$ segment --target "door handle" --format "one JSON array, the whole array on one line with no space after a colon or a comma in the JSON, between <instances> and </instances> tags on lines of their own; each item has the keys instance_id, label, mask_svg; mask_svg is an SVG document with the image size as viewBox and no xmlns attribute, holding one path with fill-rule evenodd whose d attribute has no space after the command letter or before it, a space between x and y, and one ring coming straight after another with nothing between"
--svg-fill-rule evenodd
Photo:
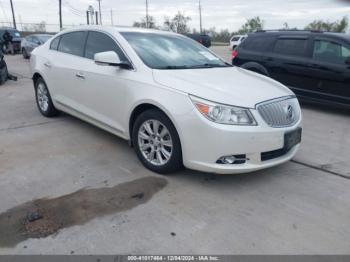
<instances>
[{"instance_id":1,"label":"door handle","mask_svg":"<svg viewBox=\"0 0 350 262\"><path fill-rule=\"evenodd\" d=\"M44 65L45 66L49 68L53 67L52 66L50 62L45 62Z\"/></svg>"},{"instance_id":2,"label":"door handle","mask_svg":"<svg viewBox=\"0 0 350 262\"><path fill-rule=\"evenodd\" d=\"M83 73L79 72L80 73L76 73L76 77L81 79L85 79L85 77Z\"/></svg>"}]
</instances>

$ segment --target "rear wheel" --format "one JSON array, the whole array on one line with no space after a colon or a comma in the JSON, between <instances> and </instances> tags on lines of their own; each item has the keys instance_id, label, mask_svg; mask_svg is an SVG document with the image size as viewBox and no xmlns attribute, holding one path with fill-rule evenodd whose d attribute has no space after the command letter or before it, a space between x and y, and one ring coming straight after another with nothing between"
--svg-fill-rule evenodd
<instances>
[{"instance_id":1,"label":"rear wheel","mask_svg":"<svg viewBox=\"0 0 350 262\"><path fill-rule=\"evenodd\" d=\"M0 63L0 85L2 85L7 81L8 77L8 71L7 66L4 60L3 59Z\"/></svg>"},{"instance_id":2,"label":"rear wheel","mask_svg":"<svg viewBox=\"0 0 350 262\"><path fill-rule=\"evenodd\" d=\"M179 170L183 167L182 162L182 156L180 140L177 132L171 120L162 112L156 109L151 109L140 114L137 118L134 124L132 134L132 138L136 154L145 167L155 172L162 174L167 174L175 172Z\"/></svg>"},{"instance_id":3,"label":"rear wheel","mask_svg":"<svg viewBox=\"0 0 350 262\"><path fill-rule=\"evenodd\" d=\"M42 78L38 78L35 83L35 88L36 100L38 108L42 115L46 117L53 117L57 115L58 115L59 111L54 107L49 91L45 82Z\"/></svg>"},{"instance_id":4,"label":"rear wheel","mask_svg":"<svg viewBox=\"0 0 350 262\"><path fill-rule=\"evenodd\" d=\"M22 48L22 54L24 59L28 59L29 57L29 56L25 48Z\"/></svg>"}]
</instances>

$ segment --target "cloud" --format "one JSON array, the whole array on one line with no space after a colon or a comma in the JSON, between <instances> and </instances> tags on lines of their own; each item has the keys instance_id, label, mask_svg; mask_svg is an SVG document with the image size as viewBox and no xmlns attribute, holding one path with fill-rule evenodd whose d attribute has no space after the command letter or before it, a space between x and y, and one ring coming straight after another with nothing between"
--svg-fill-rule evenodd
<instances>
[{"instance_id":1,"label":"cloud","mask_svg":"<svg viewBox=\"0 0 350 262\"><path fill-rule=\"evenodd\" d=\"M243 0L202 0L203 14L203 23L205 28L215 27L219 29L226 28L230 30L236 30L249 18L256 16L260 16L265 22L266 27L273 28L280 28L285 21L292 27L303 27L307 24L316 19L333 20L338 20L350 13L350 1L345 0ZM54 0L14 0L17 22L30 23L38 23L45 20L48 24L58 24L58 1ZM110 24L111 18L111 9L113 9L113 19L115 23L122 25L132 25L133 21L140 20L145 14L145 0L102 0L102 6L103 24ZM198 0L149 0L149 14L154 16L158 24L162 23L165 16L174 16L179 10L192 18L190 25L195 28L199 28ZM96 0L62 0L63 4L63 21L66 25L86 23L85 12L90 4L94 5L96 10L98 6ZM0 22L7 22L11 21L11 12L9 1L0 1Z\"/></svg>"}]
</instances>

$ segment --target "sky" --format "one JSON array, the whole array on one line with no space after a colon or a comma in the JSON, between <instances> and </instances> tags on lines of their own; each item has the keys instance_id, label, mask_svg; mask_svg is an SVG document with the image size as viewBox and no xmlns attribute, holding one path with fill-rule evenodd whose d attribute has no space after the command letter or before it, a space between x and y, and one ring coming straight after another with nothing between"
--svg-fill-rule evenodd
<instances>
[{"instance_id":1,"label":"sky","mask_svg":"<svg viewBox=\"0 0 350 262\"><path fill-rule=\"evenodd\" d=\"M290 27L302 28L306 25L316 19L320 19L332 21L338 20L347 15L350 20L350 0L201 0L202 6L203 28L215 27L218 29L228 29L232 31L239 29L241 25L245 23L246 19L253 17L258 16L264 20L266 29L274 29L281 28L286 21ZM39 23L44 20L48 25L47 29L57 30L58 18L58 0L12 0L15 8L16 21L19 25L27 23ZM115 25L131 26L134 21L138 21L145 16L145 0L101 0L103 21L104 25L111 25L111 9L113 14L113 21ZM199 23L198 0L149 0L149 14L155 17L157 24L162 25L165 16L174 16L179 10L192 18L189 27L199 29ZM62 0L63 8L63 22L67 27L72 24L77 25L86 23L86 19L85 12L90 4L94 6L97 11L98 5L97 0ZM6 25L1 22L11 22L12 18L10 4L10 0L0 0L0 25Z\"/></svg>"}]
</instances>

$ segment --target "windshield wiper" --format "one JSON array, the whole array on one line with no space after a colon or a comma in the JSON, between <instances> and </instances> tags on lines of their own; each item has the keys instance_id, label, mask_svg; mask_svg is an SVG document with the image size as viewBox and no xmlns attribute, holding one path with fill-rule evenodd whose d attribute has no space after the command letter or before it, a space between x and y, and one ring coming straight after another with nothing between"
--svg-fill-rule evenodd
<instances>
[{"instance_id":1,"label":"windshield wiper","mask_svg":"<svg viewBox=\"0 0 350 262\"><path fill-rule=\"evenodd\" d=\"M166 66L158 68L159 69L187 69L191 67L184 65L180 66L176 66L168 65L170 66Z\"/></svg>"},{"instance_id":2,"label":"windshield wiper","mask_svg":"<svg viewBox=\"0 0 350 262\"><path fill-rule=\"evenodd\" d=\"M209 68L224 67L229 67L230 65L228 63L222 64L208 63L206 63L204 64L191 66L191 68Z\"/></svg>"},{"instance_id":3,"label":"windshield wiper","mask_svg":"<svg viewBox=\"0 0 350 262\"><path fill-rule=\"evenodd\" d=\"M231 67L233 66L228 63L222 64L208 63L204 63L206 64L192 65L183 65L179 66L171 65L158 68L159 69L196 69L207 68L224 67Z\"/></svg>"}]
</instances>

